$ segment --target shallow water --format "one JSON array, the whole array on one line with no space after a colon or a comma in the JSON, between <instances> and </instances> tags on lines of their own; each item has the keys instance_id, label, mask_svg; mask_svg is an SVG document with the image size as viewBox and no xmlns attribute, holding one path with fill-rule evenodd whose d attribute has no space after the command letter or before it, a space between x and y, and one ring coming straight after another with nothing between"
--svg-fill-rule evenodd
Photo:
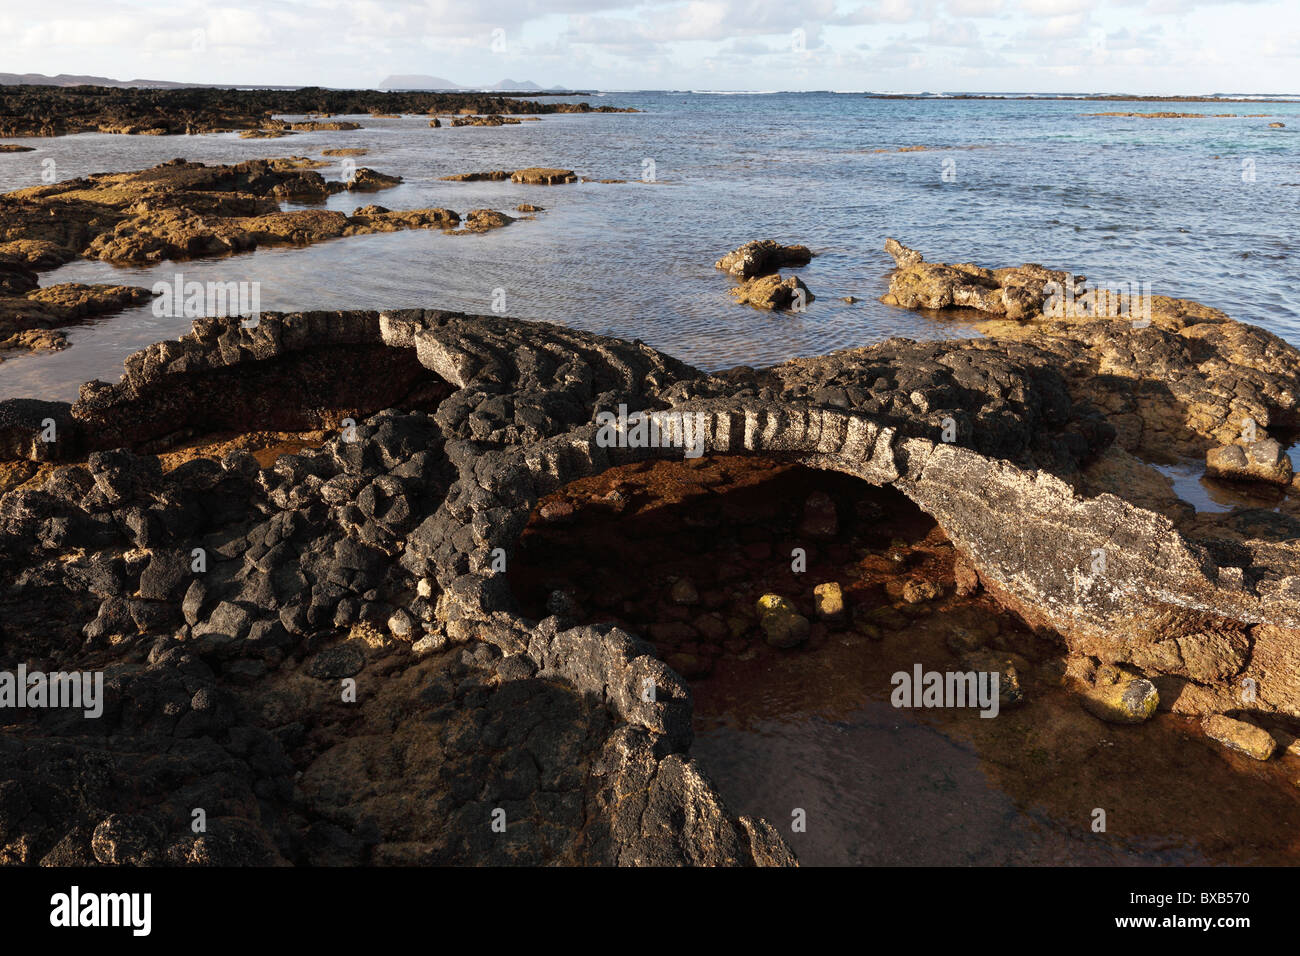
<instances>
[{"instance_id":1,"label":"shallow water","mask_svg":"<svg viewBox=\"0 0 1300 956\"><path fill-rule=\"evenodd\" d=\"M69 281L151 284L183 273L187 279L260 282L262 310L422 306L490 313L495 289L505 289L507 313L645 341L704 369L763 364L903 336L934 339L973 334L967 326L881 305L890 261L881 246L892 235L936 259L1003 265L1029 260L1077 270L1096 282L1150 281L1153 293L1192 297L1300 343L1300 314L1287 299L1300 274L1292 257L1291 226L1300 193L1300 104L1182 104L1180 112L1270 113L1288 126L1270 131L1267 118L1180 120L1085 117L1088 112L1162 109L1157 105L1039 101L879 100L851 94L734 95L632 93L590 98L597 103L636 106L642 113L547 116L515 126L430 129L425 118L358 118L363 130L298 134L278 140L241 140L234 134L179 137L91 135L11 141L38 147L33 153L0 154L0 191L39 184L44 161L53 159L58 179L144 167L179 156L214 163L362 145L371 151L354 162L405 177L404 185L378 194L335 196L328 205L347 211L374 201L394 209L436 206L509 210L524 200L547 207L536 219L479 236L451 236L423 231L349 238L304 249L274 249L226 259L125 269L98 262L76 262L43 276L42 284ZM75 398L78 384L93 377L116 381L124 357L146 344L184 334L188 320L155 317L146 306L69 330L70 349L0 362L0 397ZM798 273L817 297L803 314L771 314L732 304L714 260L746 240L763 237L809 244L820 256ZM583 176L632 180L551 187L437 181L449 173L531 165L569 166ZM902 153L872 151L914 145L969 148ZM652 160L655 183L639 182ZM321 172L339 179L342 166Z\"/></svg>"},{"instance_id":2,"label":"shallow water","mask_svg":"<svg viewBox=\"0 0 1300 956\"><path fill-rule=\"evenodd\" d=\"M540 619L557 589L569 596L575 621L615 624L650 641L659 655L691 684L695 737L690 753L734 812L765 818L786 838L804 865L1101 865L1293 864L1300 859L1300 809L1290 757L1259 763L1230 752L1201 735L1195 719L1162 712L1141 726L1112 725L1091 716L1062 681L1064 644L1032 630L985 594L956 595L953 548L936 524L898 491L871 487L845 475L791 467L773 459L713 456L696 465L668 461L618 468L571 483L539 502L510 562L510 586L525 616ZM974 645L987 648L1001 672L1012 666L1022 699L1008 700L990 718L969 707L896 708L891 697L899 671L966 672L988 666L963 655ZM848 620L819 620L795 650L776 650L764 642L752 611L762 593L780 594L813 619L813 588L828 580L840 584ZM818 539L799 530L812 492L827 494L837 510L837 535ZM938 583L945 595L918 607L906 602L904 580ZM806 549L806 567L798 572L785 561L794 543ZM684 599L674 596L682 578L691 583Z\"/></svg>"},{"instance_id":3,"label":"shallow water","mask_svg":"<svg viewBox=\"0 0 1300 956\"><path fill-rule=\"evenodd\" d=\"M966 866L1047 865L1293 865L1300 856L1290 828L1300 820L1300 805L1274 768L1251 767L1196 736L1194 721L1165 714L1138 728L1105 725L1089 716L1063 690L1033 681L1026 705L985 721L972 712L895 709L887 700L889 671L918 661L942 669L942 658L921 638L914 649L894 640L881 643L831 641L819 649L748 662L724 661L710 677L693 682L697 732L691 751L734 812L762 817L774 825L806 865ZM1097 809L1105 810L1105 830L1094 830ZM795 811L802 811L803 829L795 829Z\"/></svg>"}]
</instances>

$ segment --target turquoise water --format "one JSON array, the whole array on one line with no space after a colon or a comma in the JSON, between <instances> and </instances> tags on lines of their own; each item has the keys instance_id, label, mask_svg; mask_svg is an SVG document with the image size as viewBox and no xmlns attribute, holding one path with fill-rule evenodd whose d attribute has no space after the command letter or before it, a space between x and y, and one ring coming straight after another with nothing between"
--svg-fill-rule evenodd
<instances>
[{"instance_id":1,"label":"turquoise water","mask_svg":"<svg viewBox=\"0 0 1300 956\"><path fill-rule=\"evenodd\" d=\"M423 306L491 313L495 290L504 288L506 313L644 341L705 369L764 364L905 335L922 339L974 334L962 322L931 319L878 303L891 263L881 246L892 235L936 259L996 266L1031 261L1081 272L1096 282L1149 282L1153 292L1197 299L1300 344L1300 311L1291 299L1300 271L1293 257L1294 218L1300 199L1300 103L1188 104L1059 101L885 100L850 93L739 95L628 93L589 97L593 103L636 106L641 113L544 116L541 121L494 128L429 129L426 118L355 118L365 129L255 141L229 134L166 138L93 135L16 141L39 147L35 153L0 154L0 191L39 184L43 160L54 159L59 178L144 167L173 157L223 163L264 156L309 155L344 145L371 149L358 163L405 177L403 185L379 194L332 197L329 206L347 211L373 201L394 209L436 206L509 210L522 201L547 207L536 219L474 237L417 232L348 238L305 249L273 249L242 256L137 269L81 261L47 274L42 280L151 284L183 273L186 279L260 282L262 310ZM90 378L117 380L124 357L145 344L184 333L186 320L155 317L146 306L69 331L70 349L0 362L0 397L75 398L77 385ZM714 260L746 240L766 237L808 244L820 255L798 273L817 297L801 315L769 314L733 304ZM549 187L437 181L449 173L531 165L569 166L585 177L630 181ZM1084 116L1109 111L1269 114L1267 118L1145 119ZM919 152L875 152L917 145L935 148Z\"/></svg>"}]
</instances>

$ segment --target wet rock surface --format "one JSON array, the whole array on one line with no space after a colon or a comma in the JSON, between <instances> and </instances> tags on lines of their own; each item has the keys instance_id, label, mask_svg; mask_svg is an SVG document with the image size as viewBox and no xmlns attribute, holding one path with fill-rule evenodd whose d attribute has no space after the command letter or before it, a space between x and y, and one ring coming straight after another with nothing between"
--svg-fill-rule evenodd
<instances>
[{"instance_id":1,"label":"wet rock surface","mask_svg":"<svg viewBox=\"0 0 1300 956\"><path fill-rule=\"evenodd\" d=\"M738 279L745 280L773 273L784 267L807 265L814 254L804 245L784 246L771 239L748 242L715 262L715 267Z\"/></svg>"},{"instance_id":2,"label":"wet rock surface","mask_svg":"<svg viewBox=\"0 0 1300 956\"><path fill-rule=\"evenodd\" d=\"M793 276L783 277L778 274L758 277L744 281L741 285L729 290L729 294L739 303L770 311L801 310L815 298L800 278Z\"/></svg>"},{"instance_id":3,"label":"wet rock surface","mask_svg":"<svg viewBox=\"0 0 1300 956\"><path fill-rule=\"evenodd\" d=\"M455 174L439 178L446 181L474 182L481 181L511 181L517 183L540 185L548 185L572 183L577 181L577 177L573 170L541 167L530 167L513 171L501 170Z\"/></svg>"}]
</instances>

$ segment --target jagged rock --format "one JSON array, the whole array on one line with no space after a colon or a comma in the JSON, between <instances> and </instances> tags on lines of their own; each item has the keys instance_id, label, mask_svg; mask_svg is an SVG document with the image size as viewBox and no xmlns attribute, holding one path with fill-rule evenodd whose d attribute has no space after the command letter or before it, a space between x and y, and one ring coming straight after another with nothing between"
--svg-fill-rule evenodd
<instances>
[{"instance_id":1,"label":"jagged rock","mask_svg":"<svg viewBox=\"0 0 1300 956\"><path fill-rule=\"evenodd\" d=\"M539 501L571 481L666 452L600 445L595 416L604 409L668 409L702 415L706 454L767 454L899 489L940 524L970 572L954 576L1058 639L1072 659L1140 667L1183 713L1230 711L1242 680L1256 680L1261 714L1300 716L1300 682L1293 667L1300 630L1300 559L1286 512L1176 518L1152 509L1121 481L1128 439L1205 446L1248 412L1260 429L1288 427L1300 389L1295 349L1198 306L1157 306L1152 327L1075 317L1038 321L988 340L892 343L709 376L644 346L545 324L428 310L264 314L258 328L205 319L188 335L132 355L120 384L88 383L75 406L0 401L0 449L23 466L0 498L0 575L9 582L0 645L13 659L41 657L66 666L111 659L114 689L94 734L34 713L36 733L14 737L0 774L0 826L9 806L42 805L42 822L18 823L27 847L11 859L92 862L94 825L114 814L142 814L183 835L196 796L150 780L189 780L221 817L209 846L187 836L160 847L164 861L790 862L788 850L765 824L732 818L691 758L692 712L689 685L640 637L612 627L520 618L492 553L511 553ZM316 429L308 442L257 459L249 450L177 451L176 446L229 430L232 420L248 431ZM671 622L700 642L740 632L701 595L702 608ZM782 644L813 630L788 600L769 595ZM1155 691L1105 683L1126 719L1148 712ZM887 605L864 615L854 616L879 632L909 627L910 616ZM503 806L513 839L494 841L482 820ZM172 572L199 546L208 565L188 581ZM62 747L87 756L56 778L51 753ZM1020 678L1012 656L991 649L984 667ZM131 789L104 786L97 765L145 782ZM1154 382L1186 404L1170 410L1145 395ZM48 449L32 435L50 417L62 436ZM900 589L930 574L901 566L891 576ZM994 642L982 633L953 643L964 655ZM356 676L356 703L342 703L338 675ZM411 645L382 633L391 620L410 627ZM210 455L165 471L161 457ZM871 521L860 508L835 520Z\"/></svg>"},{"instance_id":2,"label":"jagged rock","mask_svg":"<svg viewBox=\"0 0 1300 956\"><path fill-rule=\"evenodd\" d=\"M783 278L779 275L767 275L745 281L739 286L727 291L740 304L745 304L770 311L801 310L816 298L798 277Z\"/></svg>"},{"instance_id":3,"label":"jagged rock","mask_svg":"<svg viewBox=\"0 0 1300 956\"><path fill-rule=\"evenodd\" d=\"M715 267L741 280L747 280L773 273L784 267L808 265L813 255L809 248L801 245L783 246L771 239L750 241L724 256L715 263Z\"/></svg>"},{"instance_id":4,"label":"jagged rock","mask_svg":"<svg viewBox=\"0 0 1300 956\"><path fill-rule=\"evenodd\" d=\"M361 167L356 169L352 178L347 182L346 186L349 191L375 191L399 185L402 181L401 177L383 174L367 167Z\"/></svg>"},{"instance_id":5,"label":"jagged rock","mask_svg":"<svg viewBox=\"0 0 1300 956\"><path fill-rule=\"evenodd\" d=\"M1083 279L1066 272L1049 270L1037 264L1027 264L1014 268L990 270L970 264L951 265L925 262L917 252L889 238L885 247L898 265L891 275L889 291L881 299L887 304L908 308L941 309L949 307L965 307L1015 320L1038 317L1050 297L1053 286L1063 295L1067 289L1073 294Z\"/></svg>"}]
</instances>

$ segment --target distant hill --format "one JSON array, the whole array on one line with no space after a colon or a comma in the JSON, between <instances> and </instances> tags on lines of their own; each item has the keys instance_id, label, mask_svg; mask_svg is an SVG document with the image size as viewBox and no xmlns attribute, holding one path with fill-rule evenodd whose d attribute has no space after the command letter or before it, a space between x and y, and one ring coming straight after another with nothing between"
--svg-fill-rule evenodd
<instances>
[{"instance_id":1,"label":"distant hill","mask_svg":"<svg viewBox=\"0 0 1300 956\"><path fill-rule=\"evenodd\" d=\"M382 90L472 91L554 92L564 91L564 87L555 87L545 88L532 81L517 81L507 78L488 86L461 85L441 77L418 75L390 75L379 83L376 88Z\"/></svg>"},{"instance_id":2,"label":"distant hill","mask_svg":"<svg viewBox=\"0 0 1300 956\"><path fill-rule=\"evenodd\" d=\"M24 85L69 86L88 85L121 88L134 87L168 89L201 86L206 84L192 84L158 80L136 79L124 81L98 76L59 74L54 76L31 73L27 74L0 73L0 85Z\"/></svg>"},{"instance_id":3,"label":"distant hill","mask_svg":"<svg viewBox=\"0 0 1300 956\"><path fill-rule=\"evenodd\" d=\"M411 74L390 75L377 85L376 89L385 90L432 90L436 91L451 90L460 90L462 87L444 78L427 75Z\"/></svg>"}]
</instances>

